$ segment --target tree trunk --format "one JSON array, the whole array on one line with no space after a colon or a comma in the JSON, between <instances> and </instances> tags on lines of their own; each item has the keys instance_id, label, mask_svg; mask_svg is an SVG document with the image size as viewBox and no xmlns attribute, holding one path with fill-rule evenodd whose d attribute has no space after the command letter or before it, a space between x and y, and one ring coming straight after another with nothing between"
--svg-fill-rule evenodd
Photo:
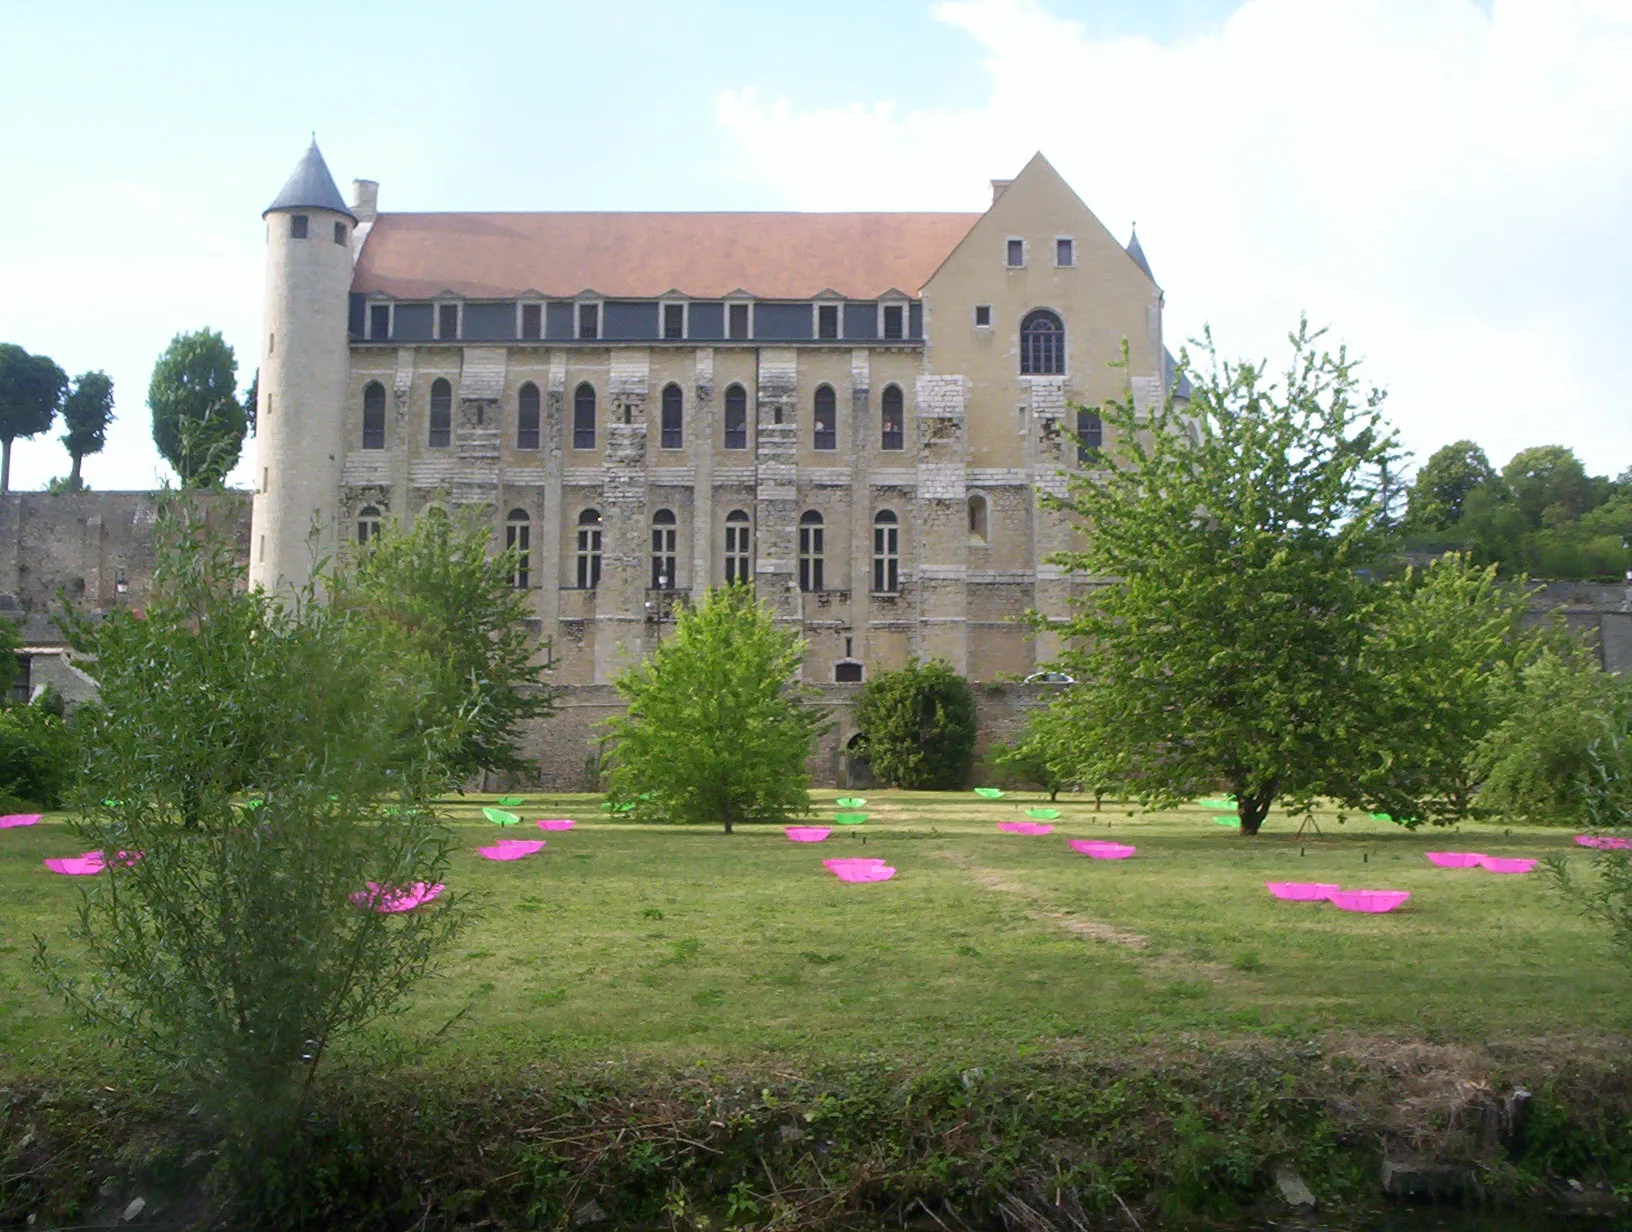
<instances>
[{"instance_id":1,"label":"tree trunk","mask_svg":"<svg viewBox=\"0 0 1632 1232\"><path fill-rule=\"evenodd\" d=\"M80 492L82 487L81 471L82 455L75 453L72 457L72 467L68 482L68 490L75 493Z\"/></svg>"},{"instance_id":2,"label":"tree trunk","mask_svg":"<svg viewBox=\"0 0 1632 1232\"><path fill-rule=\"evenodd\" d=\"M1251 837L1258 833L1275 796L1277 783L1254 792L1239 784L1233 784L1233 791L1237 805L1237 812L1240 819L1240 831L1243 836Z\"/></svg>"},{"instance_id":3,"label":"tree trunk","mask_svg":"<svg viewBox=\"0 0 1632 1232\"><path fill-rule=\"evenodd\" d=\"M0 495L9 491L9 478L12 444L12 437L0 438Z\"/></svg>"},{"instance_id":4,"label":"tree trunk","mask_svg":"<svg viewBox=\"0 0 1632 1232\"><path fill-rule=\"evenodd\" d=\"M727 800L724 810L724 831L727 836L733 834L733 822L731 812L730 802Z\"/></svg>"}]
</instances>

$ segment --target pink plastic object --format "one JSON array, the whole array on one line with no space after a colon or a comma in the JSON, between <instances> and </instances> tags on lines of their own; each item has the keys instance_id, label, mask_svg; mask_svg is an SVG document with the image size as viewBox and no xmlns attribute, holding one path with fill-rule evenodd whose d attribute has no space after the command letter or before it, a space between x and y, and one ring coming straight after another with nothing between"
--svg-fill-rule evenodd
<instances>
[{"instance_id":1,"label":"pink plastic object","mask_svg":"<svg viewBox=\"0 0 1632 1232\"><path fill-rule=\"evenodd\" d=\"M1574 838L1576 843L1586 847L1602 849L1632 849L1632 838L1608 836L1579 835ZM0 819L1 824L5 819Z\"/></svg>"},{"instance_id":2,"label":"pink plastic object","mask_svg":"<svg viewBox=\"0 0 1632 1232\"><path fill-rule=\"evenodd\" d=\"M866 866L882 866L887 862L880 858L854 857L836 857L822 860L823 865L836 873L840 868Z\"/></svg>"},{"instance_id":3,"label":"pink plastic object","mask_svg":"<svg viewBox=\"0 0 1632 1232\"><path fill-rule=\"evenodd\" d=\"M1537 862L1534 858L1501 858L1485 856L1480 859L1485 871L1501 874L1520 874L1532 872Z\"/></svg>"},{"instance_id":4,"label":"pink plastic object","mask_svg":"<svg viewBox=\"0 0 1632 1232\"><path fill-rule=\"evenodd\" d=\"M820 842L826 839L832 831L830 827L785 827L785 833L791 841L802 843L809 843Z\"/></svg>"},{"instance_id":5,"label":"pink plastic object","mask_svg":"<svg viewBox=\"0 0 1632 1232\"><path fill-rule=\"evenodd\" d=\"M1276 882L1265 882L1266 887L1276 898L1289 901L1319 901L1328 899L1341 890L1341 885L1326 883Z\"/></svg>"},{"instance_id":6,"label":"pink plastic object","mask_svg":"<svg viewBox=\"0 0 1632 1232\"><path fill-rule=\"evenodd\" d=\"M570 830L575 826L575 821L571 819L542 819L537 821L538 828L548 831L563 831Z\"/></svg>"},{"instance_id":7,"label":"pink plastic object","mask_svg":"<svg viewBox=\"0 0 1632 1232\"><path fill-rule=\"evenodd\" d=\"M1072 839L1067 842L1073 850L1092 858L1116 860L1130 858L1135 852L1137 847L1108 841Z\"/></svg>"},{"instance_id":8,"label":"pink plastic object","mask_svg":"<svg viewBox=\"0 0 1632 1232\"><path fill-rule=\"evenodd\" d=\"M1052 832L1054 826L1028 821L1009 821L996 823L996 828L1009 833L1032 836L1045 835Z\"/></svg>"},{"instance_id":9,"label":"pink plastic object","mask_svg":"<svg viewBox=\"0 0 1632 1232\"><path fill-rule=\"evenodd\" d=\"M1480 853L1472 852L1426 852L1426 858L1437 867L1457 869L1477 867L1487 858Z\"/></svg>"},{"instance_id":10,"label":"pink plastic object","mask_svg":"<svg viewBox=\"0 0 1632 1232\"><path fill-rule=\"evenodd\" d=\"M141 852L118 852L110 862L101 851L88 851L78 857L64 858L47 858L43 862L50 871L64 875L97 875L111 865L127 867L143 857Z\"/></svg>"},{"instance_id":11,"label":"pink plastic object","mask_svg":"<svg viewBox=\"0 0 1632 1232\"><path fill-rule=\"evenodd\" d=\"M1330 901L1341 910L1366 913L1383 913L1392 911L1409 899L1410 891L1339 890L1330 894Z\"/></svg>"},{"instance_id":12,"label":"pink plastic object","mask_svg":"<svg viewBox=\"0 0 1632 1232\"><path fill-rule=\"evenodd\" d=\"M352 902L361 907L369 907L380 913L399 913L411 910L438 897L446 887L441 884L431 885L421 882L400 889L381 885L372 881L367 883L367 890L353 893L350 897Z\"/></svg>"},{"instance_id":13,"label":"pink plastic object","mask_svg":"<svg viewBox=\"0 0 1632 1232\"><path fill-rule=\"evenodd\" d=\"M491 846L477 848L478 853L487 859L497 861L507 861L519 859L535 854L545 847L545 840L504 840Z\"/></svg>"},{"instance_id":14,"label":"pink plastic object","mask_svg":"<svg viewBox=\"0 0 1632 1232\"><path fill-rule=\"evenodd\" d=\"M825 860L822 863L842 881L855 883L884 881L892 878L897 870L887 864L881 858L837 858Z\"/></svg>"},{"instance_id":15,"label":"pink plastic object","mask_svg":"<svg viewBox=\"0 0 1632 1232\"><path fill-rule=\"evenodd\" d=\"M30 826L37 824L42 820L42 814L11 814L9 815L0 815L0 829Z\"/></svg>"}]
</instances>

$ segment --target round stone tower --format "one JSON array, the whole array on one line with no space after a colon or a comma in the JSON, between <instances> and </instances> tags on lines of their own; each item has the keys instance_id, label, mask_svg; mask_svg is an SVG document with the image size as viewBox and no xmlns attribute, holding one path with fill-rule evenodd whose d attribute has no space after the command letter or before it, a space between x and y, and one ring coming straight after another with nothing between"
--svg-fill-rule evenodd
<instances>
[{"instance_id":1,"label":"round stone tower","mask_svg":"<svg viewBox=\"0 0 1632 1232\"><path fill-rule=\"evenodd\" d=\"M340 195L315 140L263 217L266 223L266 254L257 436L256 494L253 502L250 582L267 590L290 594L308 581L315 563L337 547L345 400L349 365L348 312L355 217Z\"/></svg>"}]
</instances>

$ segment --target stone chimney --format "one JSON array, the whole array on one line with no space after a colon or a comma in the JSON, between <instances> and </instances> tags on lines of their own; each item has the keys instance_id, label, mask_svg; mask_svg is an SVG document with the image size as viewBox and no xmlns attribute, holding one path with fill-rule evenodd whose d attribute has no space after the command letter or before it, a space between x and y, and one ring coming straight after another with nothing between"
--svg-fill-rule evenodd
<instances>
[{"instance_id":1,"label":"stone chimney","mask_svg":"<svg viewBox=\"0 0 1632 1232\"><path fill-rule=\"evenodd\" d=\"M376 218L377 212L378 182L364 179L353 179L352 184L352 211L355 215L359 224L371 223Z\"/></svg>"},{"instance_id":2,"label":"stone chimney","mask_svg":"<svg viewBox=\"0 0 1632 1232\"><path fill-rule=\"evenodd\" d=\"M990 181L992 192L992 202L994 205L1007 188L1013 183L1013 179L993 179ZM361 217L360 210L359 217Z\"/></svg>"}]
</instances>

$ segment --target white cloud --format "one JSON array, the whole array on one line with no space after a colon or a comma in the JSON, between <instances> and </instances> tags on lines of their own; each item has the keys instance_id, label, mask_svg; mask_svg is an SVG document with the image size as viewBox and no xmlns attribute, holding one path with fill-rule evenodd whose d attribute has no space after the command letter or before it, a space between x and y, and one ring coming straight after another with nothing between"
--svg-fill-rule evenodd
<instances>
[{"instance_id":1,"label":"white cloud","mask_svg":"<svg viewBox=\"0 0 1632 1232\"><path fill-rule=\"evenodd\" d=\"M987 177L1011 175L1039 147L1119 237L1133 220L1168 298L1168 337L1191 337L1207 321L1227 352L1275 356L1286 331L1304 309L1368 359L1367 373L1391 388L1390 411L1418 456L1462 435L1481 441L1498 464L1524 445L1557 442L1575 446L1594 471L1618 471L1632 461L1632 418L1624 409L1616 362L1632 325L1632 71L1632 0L1497 0L1489 14L1471 0L1246 0L1219 29L1170 45L1129 37L1096 39L1034 0L946 0L932 12L981 46L988 90L978 107L919 111L888 101L809 109L747 90L720 94L715 107L738 175L772 184L793 208L982 208Z\"/></svg>"}]
</instances>

